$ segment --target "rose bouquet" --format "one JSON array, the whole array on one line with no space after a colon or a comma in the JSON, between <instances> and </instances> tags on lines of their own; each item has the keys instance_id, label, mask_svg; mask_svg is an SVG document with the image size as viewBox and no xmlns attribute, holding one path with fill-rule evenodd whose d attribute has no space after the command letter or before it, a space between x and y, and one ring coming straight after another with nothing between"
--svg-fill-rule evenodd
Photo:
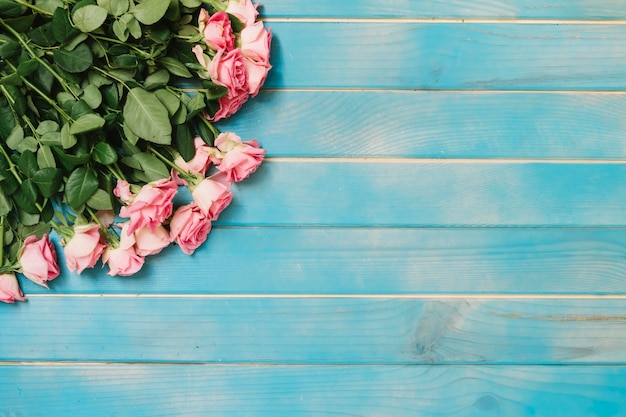
<instances>
[{"instance_id":1,"label":"rose bouquet","mask_svg":"<svg viewBox=\"0 0 626 417\"><path fill-rule=\"evenodd\" d=\"M78 274L101 263L111 275L129 276L140 270L147 258L173 243L190 255L207 239L211 225L234 198L231 183L242 181L258 168L265 154L256 140L243 141L233 132L220 132L212 123L233 115L251 97L256 96L270 69L269 57L271 34L258 19L257 7L249 0L102 0L0 0L0 301L24 300L16 273L44 287L60 274L56 253L64 255L68 268ZM186 205L174 206L174 198L182 186L188 188L191 196ZM56 247L50 234L56 234L60 247Z\"/></svg>"}]
</instances>

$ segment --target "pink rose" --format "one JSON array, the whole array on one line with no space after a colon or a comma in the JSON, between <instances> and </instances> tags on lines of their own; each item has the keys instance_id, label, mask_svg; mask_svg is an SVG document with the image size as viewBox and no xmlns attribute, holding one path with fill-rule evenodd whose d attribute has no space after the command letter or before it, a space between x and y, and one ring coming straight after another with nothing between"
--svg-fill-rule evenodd
<instances>
[{"instance_id":1,"label":"pink rose","mask_svg":"<svg viewBox=\"0 0 626 417\"><path fill-rule=\"evenodd\" d=\"M226 95L218 99L220 107L214 116L208 119L212 121L216 121L226 118L230 116L240 109L243 104L247 101L249 96L248 77L245 60L239 48L226 52L220 49L208 65L207 69L212 81L221 86L227 87L228 91Z\"/></svg>"},{"instance_id":2,"label":"pink rose","mask_svg":"<svg viewBox=\"0 0 626 417\"><path fill-rule=\"evenodd\" d=\"M192 197L199 208L207 214L207 218L212 221L217 219L220 213L229 205L233 198L233 194L231 191L230 183L225 184L210 178L206 178L195 186L192 191Z\"/></svg>"},{"instance_id":3,"label":"pink rose","mask_svg":"<svg viewBox=\"0 0 626 417\"><path fill-rule=\"evenodd\" d=\"M5 273L0 275L0 301L7 303L14 303L14 301L25 301L26 299L23 294L19 286L16 276L12 273Z\"/></svg>"},{"instance_id":4,"label":"pink rose","mask_svg":"<svg viewBox=\"0 0 626 417\"><path fill-rule=\"evenodd\" d=\"M103 264L109 265L109 270L108 275L113 276L117 275L122 276L129 276L134 274L140 270L144 263L144 258L136 254L135 245L136 242L134 234L128 232L131 223L126 223L123 227L120 236L120 241L118 247L108 246L102 256Z\"/></svg>"},{"instance_id":5,"label":"pink rose","mask_svg":"<svg viewBox=\"0 0 626 417\"><path fill-rule=\"evenodd\" d=\"M264 27L263 22L260 21L247 26L241 31L241 47L242 53L245 57L257 62L269 62L271 39L271 30L266 30Z\"/></svg>"},{"instance_id":6,"label":"pink rose","mask_svg":"<svg viewBox=\"0 0 626 417\"><path fill-rule=\"evenodd\" d=\"M181 156L177 156L174 160L174 163L182 170L191 174L200 174L203 178L211 162L211 158L213 153L212 149L203 141L201 137L198 136L194 138L195 153L193 158L187 162ZM172 171L172 177L178 185L187 185L187 181L183 180L174 168Z\"/></svg>"},{"instance_id":7,"label":"pink rose","mask_svg":"<svg viewBox=\"0 0 626 417\"><path fill-rule=\"evenodd\" d=\"M204 35L204 40L208 47L215 50L225 49L226 50L232 50L235 46L235 39L228 15L224 12L217 12L210 17L206 9L201 8L198 20L199 31Z\"/></svg>"},{"instance_id":8,"label":"pink rose","mask_svg":"<svg viewBox=\"0 0 626 417\"><path fill-rule=\"evenodd\" d=\"M127 181L123 180L119 180L116 182L116 186L113 191L115 196L116 196L124 203L128 204L132 202L134 195L130 189L130 185Z\"/></svg>"},{"instance_id":9,"label":"pink rose","mask_svg":"<svg viewBox=\"0 0 626 417\"><path fill-rule=\"evenodd\" d=\"M245 59L245 66L248 73L248 83L249 93L251 97L255 97L258 93L261 87L264 83L266 79L268 72L272 67L268 63L258 62L253 61L249 59Z\"/></svg>"},{"instance_id":10,"label":"pink rose","mask_svg":"<svg viewBox=\"0 0 626 417\"><path fill-rule=\"evenodd\" d=\"M147 228L143 228L136 230L134 234L135 240L135 248L137 255L144 257L147 256L156 254L166 247L170 244L170 237L166 229L162 225L155 227L154 231L151 231Z\"/></svg>"},{"instance_id":11,"label":"pink rose","mask_svg":"<svg viewBox=\"0 0 626 417\"><path fill-rule=\"evenodd\" d=\"M99 232L100 226L94 223L89 224L74 226L74 236L64 245L64 254L66 258L67 264L70 271L76 271L79 275L85 268L92 268L98 260L106 247Z\"/></svg>"},{"instance_id":12,"label":"pink rose","mask_svg":"<svg viewBox=\"0 0 626 417\"><path fill-rule=\"evenodd\" d=\"M186 254L191 255L201 244L205 242L211 229L211 223L204 211L199 208L194 202L177 209L172 218L170 224L170 238L179 245L182 251Z\"/></svg>"},{"instance_id":13,"label":"pink rose","mask_svg":"<svg viewBox=\"0 0 626 417\"><path fill-rule=\"evenodd\" d=\"M60 271L57 261L56 252L54 246L50 240L48 234L44 234L42 238L40 239L33 235L28 236L25 240L19 259L19 262L22 268L22 273L29 279L39 285L48 288L46 281L52 280L58 276Z\"/></svg>"},{"instance_id":14,"label":"pink rose","mask_svg":"<svg viewBox=\"0 0 626 417\"><path fill-rule=\"evenodd\" d=\"M226 132L219 135L215 141L215 145L224 155L222 161L217 167L218 170L226 174L229 181L238 182L246 178L258 168L262 161L266 152L264 149L260 149L257 141L253 140L244 142L235 134L231 132Z\"/></svg>"},{"instance_id":15,"label":"pink rose","mask_svg":"<svg viewBox=\"0 0 626 417\"><path fill-rule=\"evenodd\" d=\"M121 207L119 215L122 217L130 218L130 225L127 232L131 234L140 228L147 227L152 231L158 226L162 224L172 214L173 206L173 199L177 192L178 187L172 179L168 178L145 184L137 195L133 197L130 205Z\"/></svg>"},{"instance_id":16,"label":"pink rose","mask_svg":"<svg viewBox=\"0 0 626 417\"><path fill-rule=\"evenodd\" d=\"M230 14L236 17L240 20L246 25L251 24L255 22L258 15L257 6L253 4L251 0L230 0L226 9L226 13Z\"/></svg>"}]
</instances>

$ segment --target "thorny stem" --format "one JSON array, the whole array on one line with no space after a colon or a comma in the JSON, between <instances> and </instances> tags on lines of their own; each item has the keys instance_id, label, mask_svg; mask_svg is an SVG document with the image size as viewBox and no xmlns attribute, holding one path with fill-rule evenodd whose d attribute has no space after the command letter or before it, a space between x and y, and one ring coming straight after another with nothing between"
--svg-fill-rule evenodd
<instances>
[{"instance_id":1,"label":"thorny stem","mask_svg":"<svg viewBox=\"0 0 626 417\"><path fill-rule=\"evenodd\" d=\"M0 267L4 265L4 232L5 216L1 216L0 219Z\"/></svg>"}]
</instances>

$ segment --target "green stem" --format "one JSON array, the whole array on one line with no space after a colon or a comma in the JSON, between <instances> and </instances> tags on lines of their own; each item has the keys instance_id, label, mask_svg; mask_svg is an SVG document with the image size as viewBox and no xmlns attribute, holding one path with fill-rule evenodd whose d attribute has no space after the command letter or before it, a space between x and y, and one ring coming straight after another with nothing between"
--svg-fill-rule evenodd
<instances>
[{"instance_id":1,"label":"green stem","mask_svg":"<svg viewBox=\"0 0 626 417\"><path fill-rule=\"evenodd\" d=\"M47 16L53 16L53 13L38 7L25 1L21 0L14 0L12 1L16 3L24 6L40 14Z\"/></svg>"},{"instance_id":2,"label":"green stem","mask_svg":"<svg viewBox=\"0 0 626 417\"><path fill-rule=\"evenodd\" d=\"M185 171L174 163L158 152L155 148L148 144L147 150L155 155L159 159L171 168L177 171L185 180L189 180L194 178L194 176Z\"/></svg>"},{"instance_id":3,"label":"green stem","mask_svg":"<svg viewBox=\"0 0 626 417\"><path fill-rule=\"evenodd\" d=\"M4 19L0 19L0 25L13 35L28 53L31 57L35 59L54 76L60 84L63 89L67 92L71 94L77 99L78 98L66 83L65 79L58 74L50 65L49 63L37 55L35 52L29 45L22 37L22 35L5 22Z\"/></svg>"},{"instance_id":4,"label":"green stem","mask_svg":"<svg viewBox=\"0 0 626 417\"><path fill-rule=\"evenodd\" d=\"M132 45L127 42L121 41L117 39L91 33L88 35L95 40L99 41L103 41L123 45L128 47L136 52L144 58L149 59L153 58L152 54L151 54Z\"/></svg>"},{"instance_id":5,"label":"green stem","mask_svg":"<svg viewBox=\"0 0 626 417\"><path fill-rule=\"evenodd\" d=\"M120 78L115 76L108 72L98 67L94 66L93 69L99 72L104 75L104 76L112 79L120 83L121 84L129 91L131 90L129 86L127 85L125 81Z\"/></svg>"},{"instance_id":6,"label":"green stem","mask_svg":"<svg viewBox=\"0 0 626 417\"><path fill-rule=\"evenodd\" d=\"M3 155L9 166L9 171L11 172L18 182L21 185L23 181L16 169L16 165L13 162L10 157L7 153L3 146L0 145L0 152Z\"/></svg>"},{"instance_id":7,"label":"green stem","mask_svg":"<svg viewBox=\"0 0 626 417\"><path fill-rule=\"evenodd\" d=\"M213 124L208 121L205 117L199 116L199 117L208 128L210 129L214 136L215 137L219 136L219 135L221 132L216 128L215 128Z\"/></svg>"}]
</instances>

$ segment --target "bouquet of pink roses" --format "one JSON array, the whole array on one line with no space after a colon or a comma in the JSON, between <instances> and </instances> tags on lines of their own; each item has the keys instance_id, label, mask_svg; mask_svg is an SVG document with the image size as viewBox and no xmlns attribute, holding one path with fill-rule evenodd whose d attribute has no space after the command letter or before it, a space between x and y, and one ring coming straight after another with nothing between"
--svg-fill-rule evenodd
<instances>
[{"instance_id":1,"label":"bouquet of pink roses","mask_svg":"<svg viewBox=\"0 0 626 417\"><path fill-rule=\"evenodd\" d=\"M255 140L243 141L233 132L220 133L212 123L232 115L258 93L271 67L269 60L271 34L258 19L257 7L249 0L212 0L205 4L198 0L105 0L73 2L62 0L33 3L27 0L0 0L0 241L0 302L24 301L17 273L44 287L60 273L55 245L49 234L56 233L68 268L78 274L100 262L111 275L129 276L139 271L147 258L173 243L190 255L207 239L212 223L233 199L232 183L242 181L257 169L266 153ZM191 197L186 205L174 206L174 198L182 186L189 189ZM193 85L191 94L181 85Z\"/></svg>"}]
</instances>

